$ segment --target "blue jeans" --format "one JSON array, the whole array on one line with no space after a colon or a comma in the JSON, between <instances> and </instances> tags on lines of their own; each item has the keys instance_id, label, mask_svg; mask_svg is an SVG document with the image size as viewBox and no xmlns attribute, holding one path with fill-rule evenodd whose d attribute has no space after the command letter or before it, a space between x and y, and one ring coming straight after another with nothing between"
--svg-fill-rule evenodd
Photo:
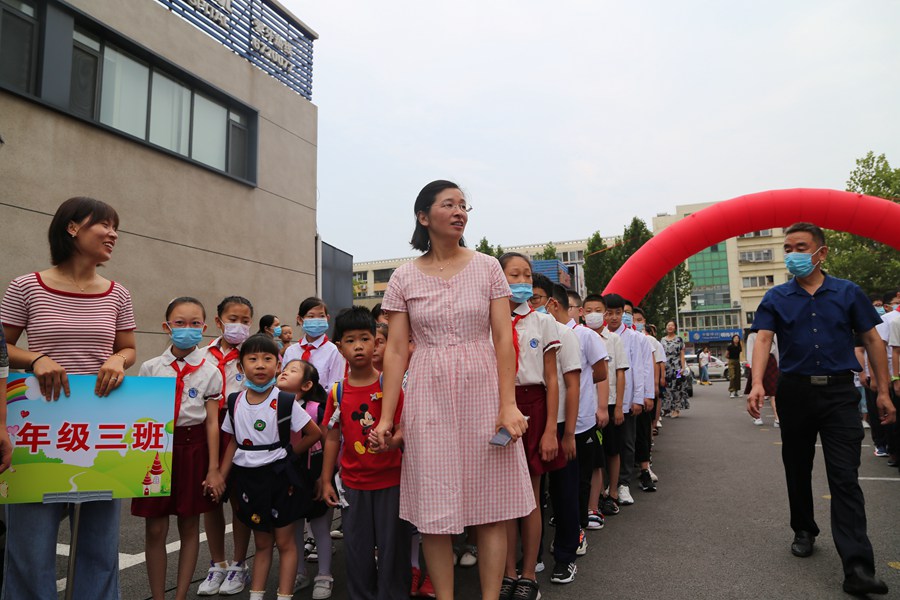
<instances>
[{"instance_id":1,"label":"blue jeans","mask_svg":"<svg viewBox=\"0 0 900 600\"><path fill-rule=\"evenodd\" d=\"M702 365L699 367L700 371L700 381L703 382L709 382L708 367L708 365Z\"/></svg>"},{"instance_id":2,"label":"blue jeans","mask_svg":"<svg viewBox=\"0 0 900 600\"><path fill-rule=\"evenodd\" d=\"M56 547L59 525L64 514L68 513L71 521L74 505L62 504L33 504L6 505L7 530L3 588L0 600L56 600L58 596L56 582ZM81 511L73 598L77 599L120 600L118 558L120 500L89 502L82 504Z\"/></svg>"}]
</instances>

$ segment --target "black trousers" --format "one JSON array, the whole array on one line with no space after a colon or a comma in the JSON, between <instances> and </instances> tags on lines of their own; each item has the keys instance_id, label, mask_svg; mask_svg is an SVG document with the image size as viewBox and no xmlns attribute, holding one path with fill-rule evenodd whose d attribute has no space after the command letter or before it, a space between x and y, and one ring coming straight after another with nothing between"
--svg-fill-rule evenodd
<instances>
[{"instance_id":1,"label":"black trousers","mask_svg":"<svg viewBox=\"0 0 900 600\"><path fill-rule=\"evenodd\" d=\"M605 463L605 456L596 426L575 435L578 469L578 513L580 525L583 529L588 526L588 508L592 476L595 469L603 467Z\"/></svg>"},{"instance_id":2,"label":"black trousers","mask_svg":"<svg viewBox=\"0 0 900 600\"><path fill-rule=\"evenodd\" d=\"M811 480L817 435L821 438L829 487L831 494L831 523L834 542L843 564L845 574L849 574L853 565L862 564L869 572L874 572L874 560L872 547L866 532L866 517L863 493L858 482L858 469L860 465L861 442L864 436L858 412L859 395L852 381L822 386L811 385L807 379L783 375L779 379L776 401L781 426L782 454L790 506L791 527L795 532L806 531L818 536L819 529L815 521Z\"/></svg>"},{"instance_id":3,"label":"black trousers","mask_svg":"<svg viewBox=\"0 0 900 600\"><path fill-rule=\"evenodd\" d=\"M572 563L577 558L576 551L579 545L580 531L578 492L579 488L579 463L577 459L567 462L563 468L549 473L549 493L555 519L554 544L553 558L560 563ZM560 439L564 430L564 422L558 425Z\"/></svg>"},{"instance_id":4,"label":"black trousers","mask_svg":"<svg viewBox=\"0 0 900 600\"><path fill-rule=\"evenodd\" d=\"M643 412L635 418L635 462L640 463L649 461L651 457L652 433L652 429L655 418L655 405L653 410Z\"/></svg>"},{"instance_id":5,"label":"black trousers","mask_svg":"<svg viewBox=\"0 0 900 600\"><path fill-rule=\"evenodd\" d=\"M885 426L882 425L878 416L878 411L876 403L877 397L877 392L871 390L865 385L864 391L869 418L870 429L873 445L883 447L887 445L887 434Z\"/></svg>"}]
</instances>

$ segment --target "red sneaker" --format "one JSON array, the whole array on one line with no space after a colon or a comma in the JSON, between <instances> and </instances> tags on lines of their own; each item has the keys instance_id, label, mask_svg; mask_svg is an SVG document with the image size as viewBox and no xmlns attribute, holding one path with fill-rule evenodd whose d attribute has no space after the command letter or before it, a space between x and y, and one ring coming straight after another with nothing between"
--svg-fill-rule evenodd
<instances>
[{"instance_id":1,"label":"red sneaker","mask_svg":"<svg viewBox=\"0 0 900 600\"><path fill-rule=\"evenodd\" d=\"M432 584L429 577L427 573L419 588L417 593L418 597L436 598L436 594Z\"/></svg>"},{"instance_id":2,"label":"red sneaker","mask_svg":"<svg viewBox=\"0 0 900 600\"><path fill-rule=\"evenodd\" d=\"M415 567L412 567L412 578L410 596L413 597L419 597L419 590L421 582L421 570Z\"/></svg>"}]
</instances>

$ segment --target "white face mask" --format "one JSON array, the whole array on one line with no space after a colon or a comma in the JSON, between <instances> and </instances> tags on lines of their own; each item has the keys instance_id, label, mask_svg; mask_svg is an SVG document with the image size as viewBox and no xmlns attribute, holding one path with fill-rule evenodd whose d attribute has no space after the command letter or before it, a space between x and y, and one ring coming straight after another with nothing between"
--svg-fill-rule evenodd
<instances>
[{"instance_id":1,"label":"white face mask","mask_svg":"<svg viewBox=\"0 0 900 600\"><path fill-rule=\"evenodd\" d=\"M250 332L250 326L240 323L223 323L223 336L228 343L234 345L242 344L249 336Z\"/></svg>"},{"instance_id":2,"label":"white face mask","mask_svg":"<svg viewBox=\"0 0 900 600\"><path fill-rule=\"evenodd\" d=\"M604 314L595 312L593 313L586 313L584 317L585 323L587 327L594 330L598 330L602 328L605 320Z\"/></svg>"}]
</instances>

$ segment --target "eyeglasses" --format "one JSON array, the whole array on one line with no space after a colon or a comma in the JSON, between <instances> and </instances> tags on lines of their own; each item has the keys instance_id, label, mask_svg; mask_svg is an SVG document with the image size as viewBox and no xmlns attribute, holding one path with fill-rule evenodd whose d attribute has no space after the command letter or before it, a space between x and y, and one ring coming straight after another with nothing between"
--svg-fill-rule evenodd
<instances>
[{"instance_id":1,"label":"eyeglasses","mask_svg":"<svg viewBox=\"0 0 900 600\"><path fill-rule=\"evenodd\" d=\"M167 323L171 329L180 328L202 328L206 325L203 321L195 320L190 322L181 320L177 320L175 321L167 322Z\"/></svg>"},{"instance_id":2,"label":"eyeglasses","mask_svg":"<svg viewBox=\"0 0 900 600\"><path fill-rule=\"evenodd\" d=\"M472 206L463 201L458 204L456 204L448 200L446 200L441 202L438 206L442 209L451 211L457 208L462 211L468 213L472 211Z\"/></svg>"},{"instance_id":3,"label":"eyeglasses","mask_svg":"<svg viewBox=\"0 0 900 600\"><path fill-rule=\"evenodd\" d=\"M549 297L545 295L534 294L529 300L530 304L535 304L540 303L542 299L546 299Z\"/></svg>"}]
</instances>

